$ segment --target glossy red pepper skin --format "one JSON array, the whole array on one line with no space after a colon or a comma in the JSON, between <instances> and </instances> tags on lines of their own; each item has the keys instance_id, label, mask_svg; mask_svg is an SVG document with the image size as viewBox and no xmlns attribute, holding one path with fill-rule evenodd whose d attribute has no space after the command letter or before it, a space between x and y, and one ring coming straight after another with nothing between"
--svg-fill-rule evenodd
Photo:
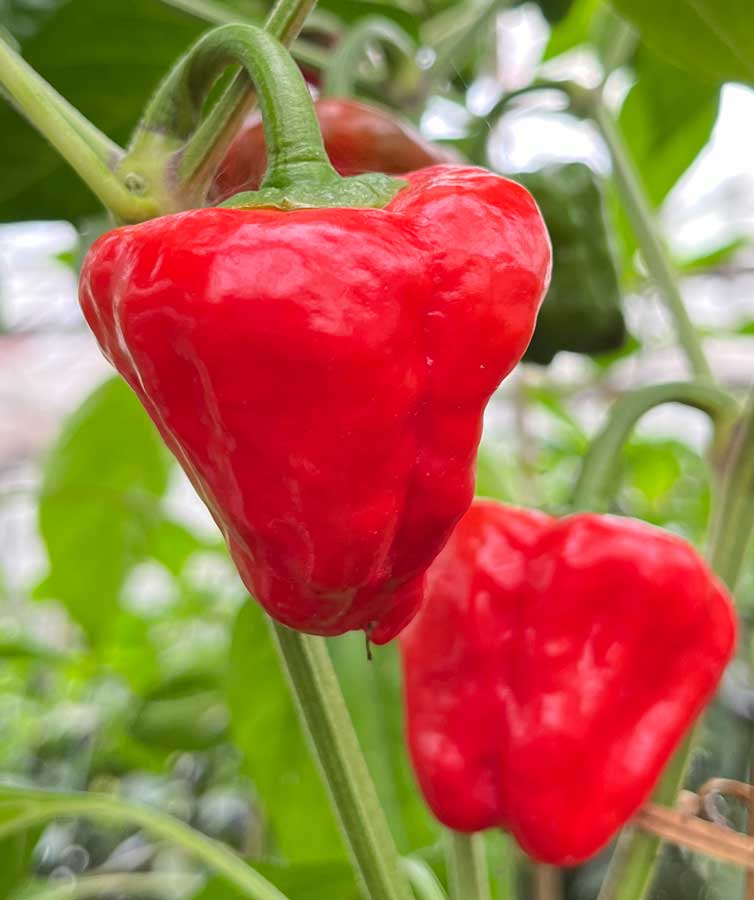
<instances>
[{"instance_id":1,"label":"glossy red pepper skin","mask_svg":"<svg viewBox=\"0 0 754 900\"><path fill-rule=\"evenodd\" d=\"M314 105L328 156L338 172L346 176L375 172L398 175L435 165L458 162L458 157L449 150L430 143L410 125L379 109L349 99L320 99ZM255 112L249 116L228 150L220 166L210 193L213 202L219 202L238 192L258 190L267 166L264 131L259 113Z\"/></svg>"},{"instance_id":2,"label":"glossy red pepper skin","mask_svg":"<svg viewBox=\"0 0 754 900\"><path fill-rule=\"evenodd\" d=\"M246 586L275 619L295 629L327 636L364 628L377 644L391 639L414 614L421 600L423 574L472 500L475 458L485 403L526 350L549 275L551 245L532 197L520 186L481 169L449 166L421 170L385 209L201 209L111 231L94 244L84 263L80 292L83 311L106 356L132 386L220 526Z\"/></svg>"},{"instance_id":3,"label":"glossy red pepper skin","mask_svg":"<svg viewBox=\"0 0 754 900\"><path fill-rule=\"evenodd\" d=\"M598 852L645 801L674 749L712 694L735 645L735 618L727 593L693 549L681 539L636 520L585 514L557 520L535 511L511 508L491 501L475 501L429 571L426 604L400 637L404 662L408 741L415 769L425 797L438 819L450 828L468 832L499 826L512 832L526 852L537 860L561 866L578 863Z\"/></svg>"}]
</instances>

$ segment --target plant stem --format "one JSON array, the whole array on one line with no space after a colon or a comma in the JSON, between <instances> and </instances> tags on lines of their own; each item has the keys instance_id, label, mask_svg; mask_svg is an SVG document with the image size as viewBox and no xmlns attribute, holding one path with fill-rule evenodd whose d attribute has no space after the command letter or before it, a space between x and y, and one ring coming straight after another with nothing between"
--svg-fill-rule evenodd
<instances>
[{"instance_id":1,"label":"plant stem","mask_svg":"<svg viewBox=\"0 0 754 900\"><path fill-rule=\"evenodd\" d=\"M0 787L0 839L27 829L32 826L59 818L81 816L119 824L130 822L143 828L152 834L180 847L237 888L245 896L255 900L288 900L281 892L224 845L200 833L182 822L153 809L102 794L55 793L25 789Z\"/></svg>"},{"instance_id":2,"label":"plant stem","mask_svg":"<svg viewBox=\"0 0 754 900\"><path fill-rule=\"evenodd\" d=\"M201 879L194 875L154 873L129 873L122 873L85 876L68 881L59 879L23 895L26 900L87 900L100 897L105 894L132 895L153 894L165 899L170 896L183 897L201 887Z\"/></svg>"},{"instance_id":3,"label":"plant stem","mask_svg":"<svg viewBox=\"0 0 754 900\"><path fill-rule=\"evenodd\" d=\"M61 96L0 37L0 83L32 125L47 139L109 210L120 220L126 222L139 221L157 214L154 202L131 192L112 170L124 152L90 123Z\"/></svg>"},{"instance_id":4,"label":"plant stem","mask_svg":"<svg viewBox=\"0 0 754 900\"><path fill-rule=\"evenodd\" d=\"M563 889L562 876L560 870L555 867L540 863L535 865L533 875L534 895L533 900L562 900L563 896Z\"/></svg>"},{"instance_id":5,"label":"plant stem","mask_svg":"<svg viewBox=\"0 0 754 900\"><path fill-rule=\"evenodd\" d=\"M707 556L713 569L731 591L735 591L741 572L746 550L749 546L754 532L754 391L752 391L746 412L735 430L727 464L723 473L720 493L714 512ZM652 882L661 841L655 836L636 831L626 831L622 837L599 896L599 900L644 900ZM660 781L654 796L656 802L667 805L674 804L683 782L693 744L693 732L677 752Z\"/></svg>"},{"instance_id":6,"label":"plant stem","mask_svg":"<svg viewBox=\"0 0 754 900\"><path fill-rule=\"evenodd\" d=\"M414 60L416 49L410 36L394 22L378 16L369 16L357 22L339 44L327 67L323 89L324 96L345 97L354 94L354 86L358 79L359 64L363 61L367 48L375 43L384 49L386 53L396 56L410 66L415 67Z\"/></svg>"},{"instance_id":7,"label":"plant stem","mask_svg":"<svg viewBox=\"0 0 754 900\"><path fill-rule=\"evenodd\" d=\"M713 568L733 592L736 587L746 551L750 545L754 521L754 389L750 395L747 410L733 438L730 458L722 477L720 496L713 515L708 557Z\"/></svg>"},{"instance_id":8,"label":"plant stem","mask_svg":"<svg viewBox=\"0 0 754 900\"><path fill-rule=\"evenodd\" d=\"M639 419L648 411L662 404L674 402L695 408L707 413L718 428L737 414L738 407L734 398L724 390L706 382L672 382L637 389L623 396L613 404L606 423L602 430L592 442L587 453L575 488L571 506L576 510L597 510L603 508L608 491L613 485L615 471L621 450Z\"/></svg>"},{"instance_id":9,"label":"plant stem","mask_svg":"<svg viewBox=\"0 0 754 900\"><path fill-rule=\"evenodd\" d=\"M451 900L491 900L491 896L483 834L479 833L469 835L449 830L445 834L445 842Z\"/></svg>"},{"instance_id":10,"label":"plant stem","mask_svg":"<svg viewBox=\"0 0 754 900\"><path fill-rule=\"evenodd\" d=\"M439 881L430 866L421 859L414 857L403 857L401 861L401 866L409 881L417 900L448 900L446 895Z\"/></svg>"},{"instance_id":11,"label":"plant stem","mask_svg":"<svg viewBox=\"0 0 754 900\"><path fill-rule=\"evenodd\" d=\"M711 379L712 374L697 333L685 307L679 287L677 275L666 250L638 173L612 115L597 93L590 112L611 154L615 184L635 234L638 245L650 274L659 288L662 297L673 319L678 339L685 353L691 370L695 377L702 379Z\"/></svg>"},{"instance_id":12,"label":"plant stem","mask_svg":"<svg viewBox=\"0 0 754 900\"><path fill-rule=\"evenodd\" d=\"M331 797L348 848L369 900L407 900L410 896L394 842L381 808L363 756L324 640L299 633L273 622L273 632L283 667L289 681L304 726Z\"/></svg>"}]
</instances>

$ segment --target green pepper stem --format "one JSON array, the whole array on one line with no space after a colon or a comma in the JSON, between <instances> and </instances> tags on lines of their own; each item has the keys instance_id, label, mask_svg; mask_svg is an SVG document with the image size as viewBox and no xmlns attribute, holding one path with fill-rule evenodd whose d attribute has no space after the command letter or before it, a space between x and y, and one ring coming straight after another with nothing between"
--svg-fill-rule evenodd
<instances>
[{"instance_id":1,"label":"green pepper stem","mask_svg":"<svg viewBox=\"0 0 754 900\"><path fill-rule=\"evenodd\" d=\"M190 137L200 120L203 103L214 81L229 65L240 63L256 88L265 129L268 163L264 185L283 187L312 170L334 172L325 151L314 109L302 75L288 53L278 41L265 31L254 26L233 24L218 27L201 38L171 72L145 111L135 143L146 140L151 147L160 136L172 143L182 143Z\"/></svg>"},{"instance_id":2,"label":"green pepper stem","mask_svg":"<svg viewBox=\"0 0 754 900\"><path fill-rule=\"evenodd\" d=\"M706 382L671 382L638 389L624 395L613 404L606 423L602 430L592 442L587 453L574 491L571 505L574 510L598 510L604 508L607 494L612 491L616 466L622 449L635 425L646 412L664 403L678 403L698 409L708 414L717 426L734 418L738 410L738 406L734 398L724 390Z\"/></svg>"},{"instance_id":3,"label":"green pepper stem","mask_svg":"<svg viewBox=\"0 0 754 900\"><path fill-rule=\"evenodd\" d=\"M641 184L638 172L611 113L607 108L599 94L595 94L590 112L608 148L612 160L614 181L619 195L635 234L638 245L650 274L658 286L662 297L673 319L679 343L685 352L690 368L695 377L702 379L711 379L712 374L698 335L686 309L680 290L677 276L657 227L654 215Z\"/></svg>"},{"instance_id":4,"label":"green pepper stem","mask_svg":"<svg viewBox=\"0 0 754 900\"><path fill-rule=\"evenodd\" d=\"M203 39L181 60L159 88L148 110L147 116L135 133L124 166L146 178L161 195L161 202L167 211L202 205L214 173L255 100L254 83L265 60L254 61L254 54L237 32L224 31L229 46L223 51L214 38L207 44ZM277 0L264 27L267 33L285 45L291 44L298 34L307 16L316 4L316 0ZM201 109L196 107L197 97L175 95L176 88L189 76L198 95L204 98L219 71L234 63L240 63L242 67L204 120L198 125ZM152 127L156 118L170 118L170 104L177 104L176 115L190 118L193 125L179 141L174 133L161 133ZM177 169L178 185L161 185L166 170ZM168 165L167 160L173 154L178 154L176 167ZM223 28L251 28L255 26L228 25ZM201 72L210 83L198 84ZM257 48L270 45L257 40Z\"/></svg>"},{"instance_id":5,"label":"green pepper stem","mask_svg":"<svg viewBox=\"0 0 754 900\"><path fill-rule=\"evenodd\" d=\"M746 413L732 432L733 436L726 465L721 478L721 488L714 510L707 555L713 569L733 592L737 587L746 553L754 532L754 391L752 391ZM654 876L661 841L653 835L629 830L622 837L599 896L599 900L645 900ZM693 747L693 731L686 738L660 780L654 798L656 802L673 805L682 786Z\"/></svg>"},{"instance_id":6,"label":"green pepper stem","mask_svg":"<svg viewBox=\"0 0 754 900\"><path fill-rule=\"evenodd\" d=\"M151 191L160 194L163 208L177 210L204 199L191 194L198 185L190 178L185 182L183 165L178 165L177 184L164 183L170 176L170 167L164 164L172 152L191 152L191 137L200 121L203 105L213 82L230 64L241 63L245 79L256 87L263 121L268 165L259 191L237 195L222 205L246 208L263 206L282 208L353 206L383 207L405 184L382 174L367 174L347 179L340 178L327 156L311 96L302 75L288 51L267 32L253 25L223 25L203 36L171 71L147 107L124 166L148 184Z\"/></svg>"},{"instance_id":7,"label":"green pepper stem","mask_svg":"<svg viewBox=\"0 0 754 900\"><path fill-rule=\"evenodd\" d=\"M410 894L400 864L399 856L382 810L356 735L324 640L299 633L273 622L273 632L283 667L291 687L305 731L309 736L315 757L320 767L340 823L343 835L369 900L408 900Z\"/></svg>"},{"instance_id":8,"label":"green pepper stem","mask_svg":"<svg viewBox=\"0 0 754 900\"><path fill-rule=\"evenodd\" d=\"M451 900L491 900L491 894L483 834L479 833L470 835L448 830L445 835L445 844Z\"/></svg>"},{"instance_id":9,"label":"green pepper stem","mask_svg":"<svg viewBox=\"0 0 754 900\"><path fill-rule=\"evenodd\" d=\"M14 815L5 813L0 825L0 840L43 823L57 819L80 816L121 825L128 822L141 827L154 836L180 847L214 872L235 886L240 893L251 900L288 900L280 891L224 845L202 834L184 823L156 810L103 794L85 793L55 793L35 790L0 787L0 806L14 810Z\"/></svg>"},{"instance_id":10,"label":"green pepper stem","mask_svg":"<svg viewBox=\"0 0 754 900\"><path fill-rule=\"evenodd\" d=\"M0 37L0 83L27 119L54 147L109 210L121 221L139 221L157 214L157 210L149 198L138 196L130 191L124 182L114 173L113 168L123 155L123 150L103 134L60 95Z\"/></svg>"}]
</instances>

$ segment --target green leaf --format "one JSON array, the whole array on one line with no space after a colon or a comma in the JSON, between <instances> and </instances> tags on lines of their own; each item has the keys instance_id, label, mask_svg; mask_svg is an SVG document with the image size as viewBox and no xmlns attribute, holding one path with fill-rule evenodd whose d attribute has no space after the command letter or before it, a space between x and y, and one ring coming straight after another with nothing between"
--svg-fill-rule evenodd
<instances>
[{"instance_id":1,"label":"green leaf","mask_svg":"<svg viewBox=\"0 0 754 900\"><path fill-rule=\"evenodd\" d=\"M638 53L635 65L637 81L629 93L621 111L619 123L631 153L640 171L650 200L657 207L692 163L709 140L717 117L719 105L719 88L690 75L671 65L643 46Z\"/></svg>"},{"instance_id":2,"label":"green leaf","mask_svg":"<svg viewBox=\"0 0 754 900\"><path fill-rule=\"evenodd\" d=\"M0 897L4 898L9 896L30 874L30 862L32 854L41 832L40 828L34 828L25 833L10 836L0 841Z\"/></svg>"},{"instance_id":3,"label":"green leaf","mask_svg":"<svg viewBox=\"0 0 754 900\"><path fill-rule=\"evenodd\" d=\"M666 59L683 68L696 78L703 78L719 84L730 81L754 84L754 8L749 0L667 0L661 3L654 0L612 0L615 7L639 28L646 43Z\"/></svg>"},{"instance_id":4,"label":"green leaf","mask_svg":"<svg viewBox=\"0 0 754 900\"><path fill-rule=\"evenodd\" d=\"M373 649L373 660L368 661L363 635L354 633L329 641L331 654L353 722L382 806L399 850L404 853L438 840L438 828L422 799L415 782L407 754L403 723L402 678L399 656L396 642Z\"/></svg>"},{"instance_id":5,"label":"green leaf","mask_svg":"<svg viewBox=\"0 0 754 900\"><path fill-rule=\"evenodd\" d=\"M138 711L132 724L132 730L135 737L144 743L172 750L201 751L215 746L226 738L228 727L228 716L223 697L218 691L177 690L170 696L162 696L147 700Z\"/></svg>"},{"instance_id":6,"label":"green leaf","mask_svg":"<svg viewBox=\"0 0 754 900\"><path fill-rule=\"evenodd\" d=\"M125 145L149 96L171 64L207 26L205 22L158 0L130 0L126 3L97 0L69 0L52 13L21 47L26 60L80 111L117 142ZM33 219L76 219L102 211L99 202L37 132L6 102L0 99L0 222Z\"/></svg>"},{"instance_id":7,"label":"green leaf","mask_svg":"<svg viewBox=\"0 0 754 900\"><path fill-rule=\"evenodd\" d=\"M273 644L265 615L256 603L249 601L240 611L234 627L227 694L231 717L231 736L244 755L245 769L256 785L274 849L287 860L294 862L311 862L342 857L345 851L321 777L315 766Z\"/></svg>"},{"instance_id":8,"label":"green leaf","mask_svg":"<svg viewBox=\"0 0 754 900\"><path fill-rule=\"evenodd\" d=\"M289 866L256 864L255 869L293 900L360 900L362 895L357 888L351 868L347 863L330 862ZM234 891L218 880L211 880L190 900L242 900L242 895Z\"/></svg>"},{"instance_id":9,"label":"green leaf","mask_svg":"<svg viewBox=\"0 0 754 900\"><path fill-rule=\"evenodd\" d=\"M130 389L117 377L98 388L66 422L45 466L39 506L39 526L49 557L49 576L37 589L37 595L59 599L95 642L110 632L118 604L118 595L129 569L148 553L149 535L155 521L159 519L158 501L166 489L170 459L155 428Z\"/></svg>"},{"instance_id":10,"label":"green leaf","mask_svg":"<svg viewBox=\"0 0 754 900\"><path fill-rule=\"evenodd\" d=\"M319 0L318 8L333 14L346 23L352 23L367 17L375 16L392 20L413 37L418 38L422 12L422 4L416 0L397 0L397 2L380 2L380 0Z\"/></svg>"},{"instance_id":11,"label":"green leaf","mask_svg":"<svg viewBox=\"0 0 754 900\"><path fill-rule=\"evenodd\" d=\"M563 20L568 14L574 4L574 0L533 0L540 9L542 13L549 23L554 24Z\"/></svg>"},{"instance_id":12,"label":"green leaf","mask_svg":"<svg viewBox=\"0 0 754 900\"><path fill-rule=\"evenodd\" d=\"M589 41L593 17L601 5L602 0L575 0L564 19L553 28L544 55L545 60L556 57Z\"/></svg>"},{"instance_id":13,"label":"green leaf","mask_svg":"<svg viewBox=\"0 0 754 900\"><path fill-rule=\"evenodd\" d=\"M691 274L701 272L724 265L737 255L739 251L751 245L751 238L741 236L735 238L696 257L688 258L677 263L678 268L685 274Z\"/></svg>"},{"instance_id":14,"label":"green leaf","mask_svg":"<svg viewBox=\"0 0 754 900\"><path fill-rule=\"evenodd\" d=\"M475 495L495 499L510 503L515 503L515 492L511 484L512 478L510 461L502 458L500 454L496 453L489 445L482 443L479 449L477 459Z\"/></svg>"}]
</instances>

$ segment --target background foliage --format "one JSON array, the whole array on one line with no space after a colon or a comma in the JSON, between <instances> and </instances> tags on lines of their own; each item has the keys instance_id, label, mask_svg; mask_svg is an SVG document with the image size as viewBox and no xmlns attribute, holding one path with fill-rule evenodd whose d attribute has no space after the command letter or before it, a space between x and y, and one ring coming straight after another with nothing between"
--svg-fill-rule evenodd
<instances>
[{"instance_id":1,"label":"background foliage","mask_svg":"<svg viewBox=\"0 0 754 900\"><path fill-rule=\"evenodd\" d=\"M48 572L5 591L0 580L0 781L9 784L118 793L171 813L239 851L297 900L353 900L358 894L329 805L304 741L262 615L246 598L217 534L182 503L182 479L132 393L117 379L108 379L72 413L42 461L33 499ZM556 276L549 308L574 310L551 326L554 339L534 358L553 366L526 365L493 409L479 465L479 493L558 512L567 510L583 453L608 404L653 345L651 330L633 327L652 300L633 237L608 180L588 170L563 166L524 175L545 211L555 237ZM746 0L651 3L647 0L541 0L540 13L550 29L540 69L581 52L602 72L624 78L618 123L653 205L659 209L710 139L725 82L754 83L754 14ZM124 143L152 89L176 57L209 25L238 18L259 22L266 4L223 0L0 0L0 24L36 68L105 132ZM495 133L519 111L498 105L502 85L481 105L474 99L500 66L494 28L480 27L508 5L494 0L322 1L313 23L298 42L296 53L308 66L327 58L320 35L334 36L335 53L366 17L380 16L413 49L433 47L434 68L374 47L350 78L354 94L386 102L425 127L442 100L454 125L445 138L479 165L494 165ZM0 803L0 896L24 900L78 897L65 879L82 872L96 877L143 876L139 897L228 898L227 886L210 880L182 853L127 824L105 828L79 816L5 836L2 823L19 813L12 802ZM350 636L332 641L332 652L377 786L401 850L425 860L444 879L436 829L416 792L403 747L396 648L383 648L367 666L361 637ZM702 546L707 532L714 461L701 442L637 432L626 449L609 508L673 529ZM105 224L94 198L9 104L0 102L0 221L68 219L81 230L81 249ZM713 712L696 773L745 777L751 748L751 727L722 701ZM664 898L730 898L740 876L723 866L673 851L664 859L661 889ZM489 836L496 900L532 897L529 866L501 836ZM678 263L691 278L710 277L751 258L749 235L741 233ZM565 875L562 894L570 900L594 898L606 857ZM586 333L604 315L611 339L592 346ZM750 318L723 328L727 336L754 332ZM563 349L596 353L576 360ZM752 572L742 598L747 612ZM75 268L79 253L64 261Z\"/></svg>"}]
</instances>

